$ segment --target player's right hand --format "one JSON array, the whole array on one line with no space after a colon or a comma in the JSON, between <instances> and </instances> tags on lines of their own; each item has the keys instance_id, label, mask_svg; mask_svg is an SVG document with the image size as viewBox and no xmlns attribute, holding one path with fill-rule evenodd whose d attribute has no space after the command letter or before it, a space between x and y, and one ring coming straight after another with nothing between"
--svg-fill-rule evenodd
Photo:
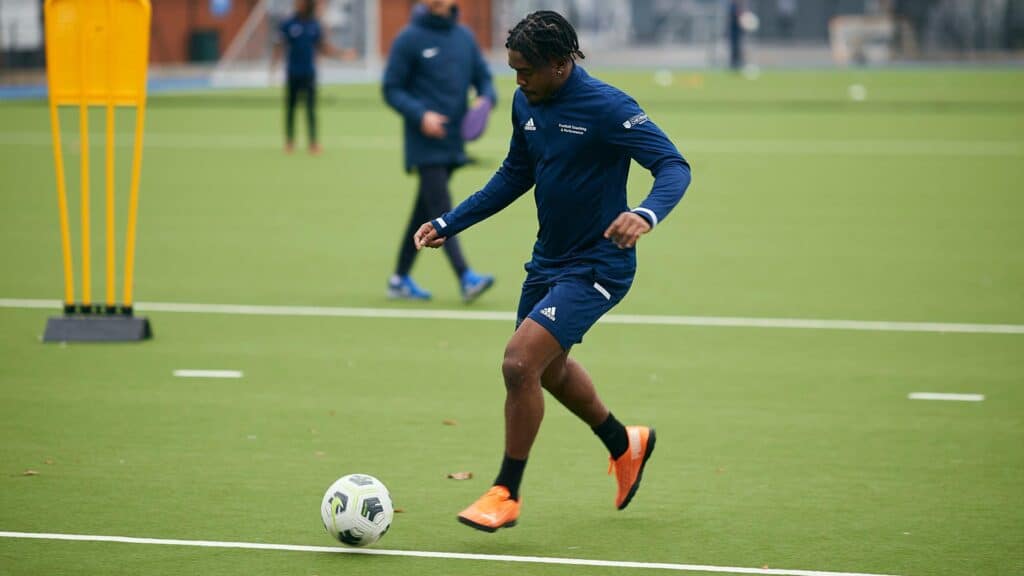
<instances>
[{"instance_id":1,"label":"player's right hand","mask_svg":"<svg viewBox=\"0 0 1024 576\"><path fill-rule=\"evenodd\" d=\"M426 111L421 120L421 132L426 136L430 138L441 139L446 136L446 130L445 125L449 120L447 116L433 111Z\"/></svg>"},{"instance_id":2,"label":"player's right hand","mask_svg":"<svg viewBox=\"0 0 1024 576\"><path fill-rule=\"evenodd\" d=\"M436 230L431 222L428 222L421 225L421 226L414 235L414 243L417 250L424 248L422 247L439 248L444 244L446 238L438 235Z\"/></svg>"}]
</instances>

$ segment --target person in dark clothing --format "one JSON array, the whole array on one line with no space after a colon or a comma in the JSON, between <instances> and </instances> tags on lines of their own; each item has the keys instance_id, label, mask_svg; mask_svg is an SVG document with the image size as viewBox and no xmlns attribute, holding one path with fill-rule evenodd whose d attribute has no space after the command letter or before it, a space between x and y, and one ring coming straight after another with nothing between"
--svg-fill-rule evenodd
<instances>
[{"instance_id":1,"label":"person in dark clothing","mask_svg":"<svg viewBox=\"0 0 1024 576\"><path fill-rule=\"evenodd\" d=\"M458 12L453 0L426 0L415 6L410 24L400 32L392 44L383 80L383 99L404 118L404 162L407 171L417 170L419 184L413 212L402 234L398 261L394 273L388 281L387 293L390 298L428 300L432 295L412 281L410 272L417 254L412 238L419 225L435 215L450 210L452 205L448 184L453 171L468 162L460 127L467 112L467 96L472 85L476 94L475 106L493 106L497 99L489 69L470 30L457 23ZM465 302L473 301L494 284L494 277L475 273L467 264L459 242L445 244L445 251L458 279L462 297Z\"/></svg>"},{"instance_id":2,"label":"person in dark clothing","mask_svg":"<svg viewBox=\"0 0 1024 576\"><path fill-rule=\"evenodd\" d=\"M319 154L321 149L317 139L316 124L316 55L319 53L345 60L352 59L354 55L351 50L339 50L334 47L324 38L320 24L316 17L316 0L296 0L294 14L279 25L279 39L275 44L271 66L272 74L283 54L287 49L286 82L286 136L285 151L291 153L294 149L294 121L295 109L299 99L302 98L306 111L309 149L312 154Z\"/></svg>"},{"instance_id":3,"label":"person in dark clothing","mask_svg":"<svg viewBox=\"0 0 1024 576\"><path fill-rule=\"evenodd\" d=\"M576 61L583 58L573 26L555 11L538 11L527 16L508 33L508 65L515 70L518 89L512 98L512 135L506 159L486 185L456 207L421 225L415 236L417 247L438 248L452 241L456 235L502 210L532 188L539 226L516 314L516 328L505 349L501 367L506 391L504 410L505 446L501 467L489 491L457 515L459 523L488 532L517 525L521 507L520 486L527 460L544 416L545 390L590 427L607 449L617 485L615 508L624 510L635 496L657 438L653 426L624 426L605 406L584 367L568 355L593 325L628 294L636 272L636 244L640 238L661 224L682 198L691 180L690 166L668 137L629 95L589 75ZM627 180L633 160L655 176L649 195L631 210L627 202Z\"/></svg>"},{"instance_id":4,"label":"person in dark clothing","mask_svg":"<svg viewBox=\"0 0 1024 576\"><path fill-rule=\"evenodd\" d=\"M742 68L744 61L743 49L742 44L744 31L741 22L741 17L745 9L743 0L730 0L728 8L728 32L730 51L730 67L734 70L739 70Z\"/></svg>"}]
</instances>

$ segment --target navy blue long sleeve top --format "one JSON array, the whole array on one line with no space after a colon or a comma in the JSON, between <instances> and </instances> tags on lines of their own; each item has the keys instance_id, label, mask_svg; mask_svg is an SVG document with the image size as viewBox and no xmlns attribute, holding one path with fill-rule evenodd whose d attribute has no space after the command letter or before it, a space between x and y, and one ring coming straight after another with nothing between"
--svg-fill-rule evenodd
<instances>
[{"instance_id":1,"label":"navy blue long sleeve top","mask_svg":"<svg viewBox=\"0 0 1024 576\"><path fill-rule=\"evenodd\" d=\"M316 19L302 17L298 13L280 24L279 31L281 41L287 48L287 74L289 78L316 77L316 51L322 46L323 38L321 26Z\"/></svg>"},{"instance_id":2,"label":"navy blue long sleeve top","mask_svg":"<svg viewBox=\"0 0 1024 576\"><path fill-rule=\"evenodd\" d=\"M470 30L457 22L457 9L453 9L451 17L441 17L432 14L421 5L417 5L413 12L410 24L400 32L392 44L383 78L383 94L386 102L404 118L405 166L407 170L424 165L439 165L460 166L467 162L460 127L467 110L467 97L470 86L480 95L489 98L493 104L498 102L490 70ZM447 115L446 137L442 139L430 138L421 133L421 119L427 110Z\"/></svg>"},{"instance_id":3,"label":"navy blue long sleeve top","mask_svg":"<svg viewBox=\"0 0 1024 576\"><path fill-rule=\"evenodd\" d=\"M602 235L606 229L628 207L626 187L631 158L655 175L650 194L632 211L646 219L652 228L662 222L681 199L691 180L690 166L664 132L657 127L630 96L588 74L577 64L559 91L547 100L532 106L518 89L514 95L512 115L513 132L507 157L486 186L432 222L441 237L450 237L500 211L533 187L539 225L532 262L543 267L559 267L581 263L625 272L635 270L635 248L620 249Z\"/></svg>"}]
</instances>

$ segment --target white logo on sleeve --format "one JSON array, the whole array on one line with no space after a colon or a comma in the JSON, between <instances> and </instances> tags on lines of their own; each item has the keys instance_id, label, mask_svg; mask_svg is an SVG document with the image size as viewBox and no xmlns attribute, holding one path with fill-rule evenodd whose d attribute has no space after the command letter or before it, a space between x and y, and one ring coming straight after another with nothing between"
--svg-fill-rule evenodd
<instances>
[{"instance_id":1,"label":"white logo on sleeve","mask_svg":"<svg viewBox=\"0 0 1024 576\"><path fill-rule=\"evenodd\" d=\"M527 120L527 121L524 125L524 127L523 127L525 131L535 131L536 129L534 122L532 117Z\"/></svg>"},{"instance_id":2,"label":"white logo on sleeve","mask_svg":"<svg viewBox=\"0 0 1024 576\"><path fill-rule=\"evenodd\" d=\"M435 57L439 52L439 47L433 47L422 50L422 54L423 58L428 59Z\"/></svg>"},{"instance_id":3,"label":"white logo on sleeve","mask_svg":"<svg viewBox=\"0 0 1024 576\"><path fill-rule=\"evenodd\" d=\"M553 322L556 321L556 307L547 307L540 310L541 314L546 317Z\"/></svg>"},{"instance_id":4,"label":"white logo on sleeve","mask_svg":"<svg viewBox=\"0 0 1024 576\"><path fill-rule=\"evenodd\" d=\"M641 125L649 120L648 116L644 113L641 113L623 122L622 125L625 129L630 129L633 127Z\"/></svg>"}]
</instances>

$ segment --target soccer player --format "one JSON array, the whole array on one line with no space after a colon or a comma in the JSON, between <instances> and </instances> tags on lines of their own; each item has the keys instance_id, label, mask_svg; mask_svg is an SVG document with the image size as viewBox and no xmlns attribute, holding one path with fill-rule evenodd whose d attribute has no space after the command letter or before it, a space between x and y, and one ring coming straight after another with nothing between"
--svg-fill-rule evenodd
<instances>
[{"instance_id":1,"label":"soccer player","mask_svg":"<svg viewBox=\"0 0 1024 576\"><path fill-rule=\"evenodd\" d=\"M417 197L409 222L403 230L396 269L388 282L388 298L430 300L431 294L413 281L410 275L417 253L412 236L422 222L451 208L452 202L448 184L453 170L467 163L460 126L467 111L467 96L471 85L477 94L474 106L494 106L496 96L489 69L469 29L457 23L458 12L453 0L425 0L414 7L411 22L396 38L391 48L383 80L384 99L404 118L405 167L407 171L417 170L419 178ZM493 276L477 274L469 267L457 241L446 243L445 251L457 277L463 300L470 303L494 284Z\"/></svg>"},{"instance_id":2,"label":"soccer player","mask_svg":"<svg viewBox=\"0 0 1024 576\"><path fill-rule=\"evenodd\" d=\"M505 349L502 370L506 389L505 412L505 454L493 487L457 516L460 522L487 532L516 525L520 510L520 481L544 413L543 388L588 425L608 449L617 482L616 508L625 509L637 491L646 462L653 452L656 438L653 427L622 425L602 402L586 370L568 354L590 327L627 294L635 274L637 240L664 220L690 184L690 167L671 142L630 96L590 76L575 60L584 58L574 29L558 12L540 11L528 15L508 33L508 64L515 70L518 87L512 106L513 133L507 158L488 184L452 210L422 225L415 234L416 247L440 247L456 234L496 213L533 187L540 227L520 299L515 331ZM631 159L650 171L655 179L651 192L638 207L628 209L626 185Z\"/></svg>"},{"instance_id":3,"label":"soccer player","mask_svg":"<svg viewBox=\"0 0 1024 576\"><path fill-rule=\"evenodd\" d=\"M350 50L339 50L323 38L321 27L316 17L316 0L295 0L295 13L279 26L280 38L275 44L271 62L271 74L282 56L282 52L287 48L286 113L286 138L285 151L290 154L294 149L294 115L299 96L304 97L307 120L307 130L310 154L318 154L322 151L317 140L316 123L316 53L320 52L339 59L352 59L356 55Z\"/></svg>"}]
</instances>

